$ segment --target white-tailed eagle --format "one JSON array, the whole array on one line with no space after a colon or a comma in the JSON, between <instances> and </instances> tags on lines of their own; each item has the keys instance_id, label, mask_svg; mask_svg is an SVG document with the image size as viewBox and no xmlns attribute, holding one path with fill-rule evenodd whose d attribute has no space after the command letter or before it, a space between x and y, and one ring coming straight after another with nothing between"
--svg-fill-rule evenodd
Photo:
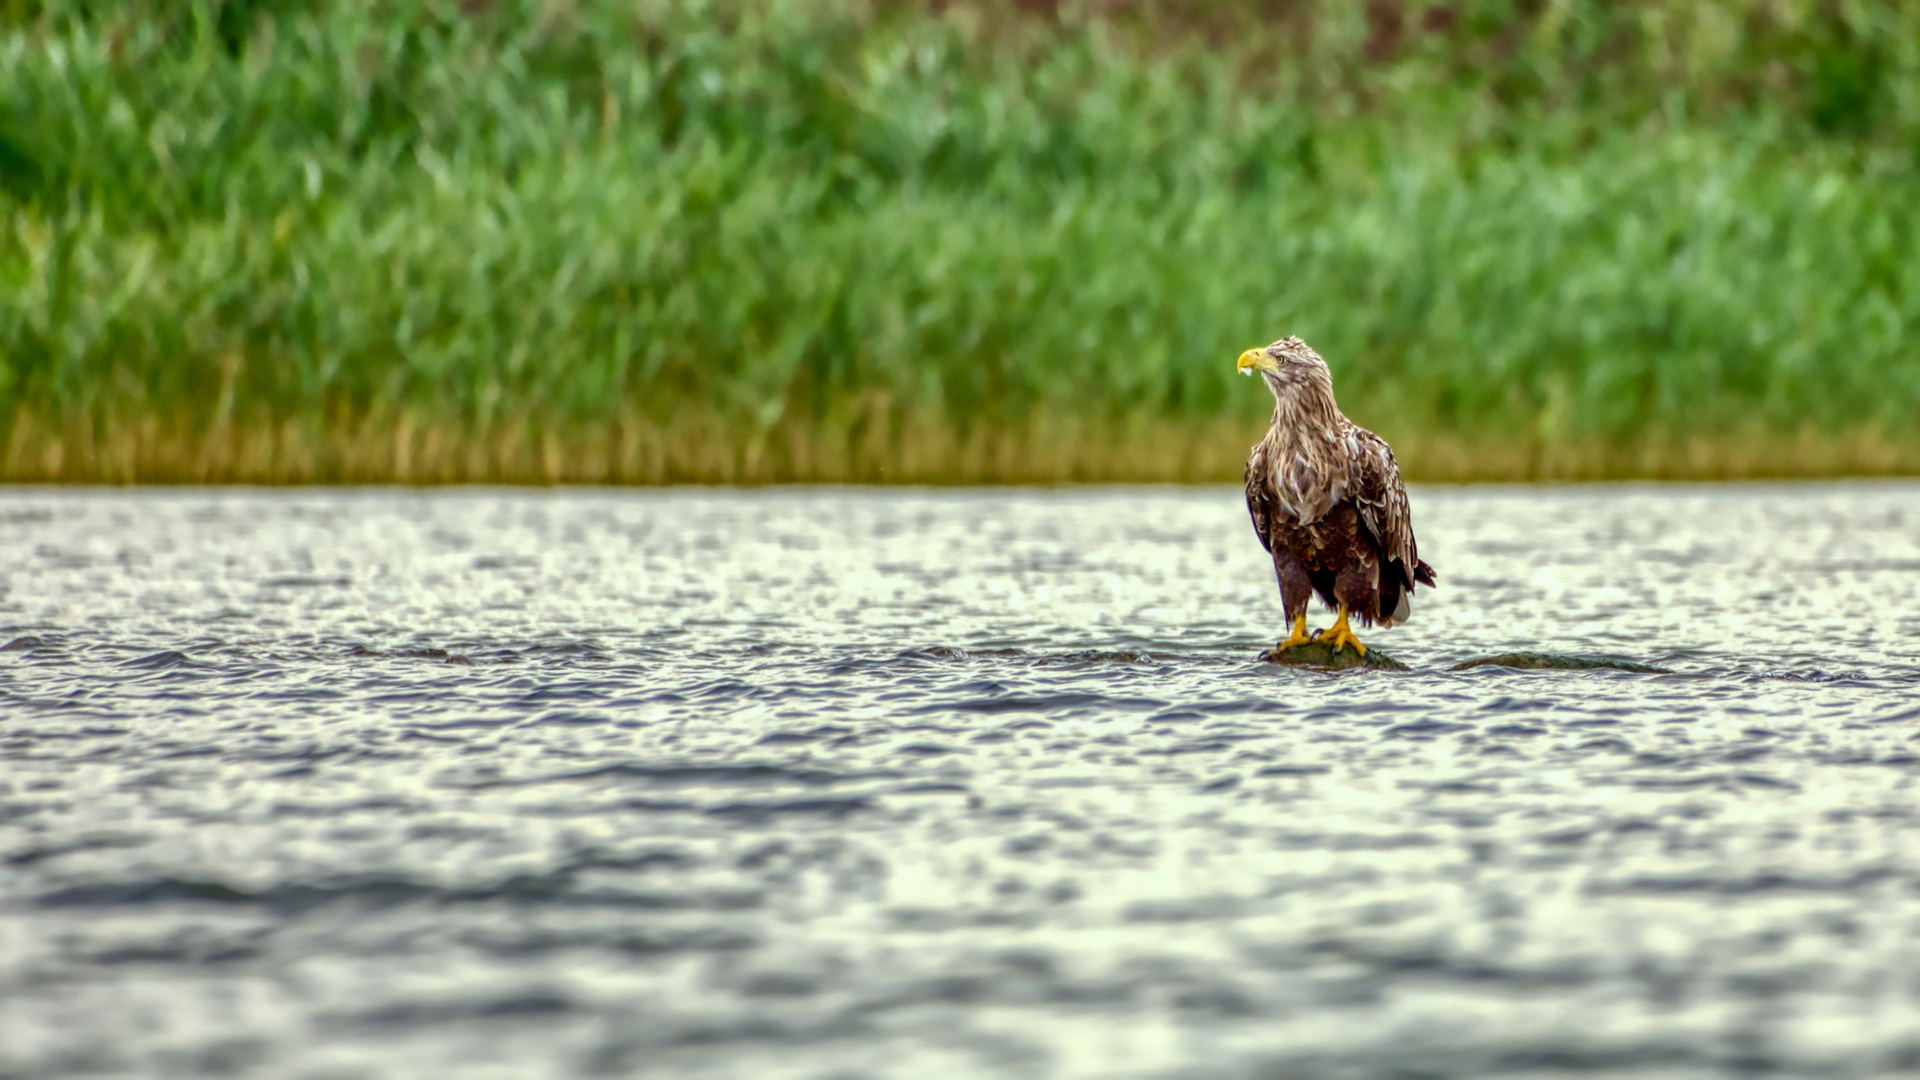
<instances>
[{"instance_id":1,"label":"white-tailed eagle","mask_svg":"<svg viewBox=\"0 0 1920 1080\"><path fill-rule=\"evenodd\" d=\"M1349 420L1337 409L1328 364L1299 337L1288 337L1263 348L1246 350L1237 360L1240 373L1259 372L1277 401L1269 432L1252 450L1245 471L1246 496L1255 531L1272 557L1291 631L1280 648L1306 643L1306 605L1313 592L1339 613L1335 624L1312 639L1366 653L1349 626L1350 615L1365 625L1393 626L1408 619L1414 584L1435 585L1434 571L1418 557L1405 488L1389 445Z\"/></svg>"}]
</instances>

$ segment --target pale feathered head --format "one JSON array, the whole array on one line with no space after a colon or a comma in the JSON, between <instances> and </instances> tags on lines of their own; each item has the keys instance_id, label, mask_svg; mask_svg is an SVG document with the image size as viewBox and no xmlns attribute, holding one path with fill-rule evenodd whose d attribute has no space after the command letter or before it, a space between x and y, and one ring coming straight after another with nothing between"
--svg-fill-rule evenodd
<instances>
[{"instance_id":1,"label":"pale feathered head","mask_svg":"<svg viewBox=\"0 0 1920 1080\"><path fill-rule=\"evenodd\" d=\"M1265 347L1246 350L1238 358L1237 369L1241 374L1260 373L1276 397L1306 389L1324 391L1330 398L1332 390L1330 372L1325 361L1299 337L1288 336Z\"/></svg>"}]
</instances>

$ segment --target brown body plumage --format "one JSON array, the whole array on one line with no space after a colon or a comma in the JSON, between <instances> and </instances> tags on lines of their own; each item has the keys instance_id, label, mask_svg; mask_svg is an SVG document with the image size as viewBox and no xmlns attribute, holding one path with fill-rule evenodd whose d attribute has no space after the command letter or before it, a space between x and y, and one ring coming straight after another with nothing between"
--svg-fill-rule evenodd
<instances>
[{"instance_id":1,"label":"brown body plumage","mask_svg":"<svg viewBox=\"0 0 1920 1080\"><path fill-rule=\"evenodd\" d=\"M1330 375L1325 361L1300 339L1293 336L1241 355L1241 372L1259 371L1277 401L1269 432L1252 450L1245 471L1246 497L1256 533L1272 557L1294 643L1304 640L1304 615L1310 595L1317 593L1327 605L1341 611L1340 622L1321 639L1364 649L1346 628L1347 616L1358 617L1363 625L1393 626L1408 618L1414 584L1434 585L1433 569L1419 559L1405 489L1390 447L1381 439L1348 420L1336 406Z\"/></svg>"}]
</instances>

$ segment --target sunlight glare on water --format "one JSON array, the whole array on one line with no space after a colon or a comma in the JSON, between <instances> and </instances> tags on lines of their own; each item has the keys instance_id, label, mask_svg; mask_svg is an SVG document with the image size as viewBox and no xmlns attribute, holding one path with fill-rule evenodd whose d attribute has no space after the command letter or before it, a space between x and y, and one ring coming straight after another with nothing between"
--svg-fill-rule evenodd
<instances>
[{"instance_id":1,"label":"sunlight glare on water","mask_svg":"<svg viewBox=\"0 0 1920 1080\"><path fill-rule=\"evenodd\" d=\"M1364 635L1413 670L1315 673L1254 662L1283 630L1273 578L1234 489L611 491L4 491L0 508L0 1075L1000 1077L1652 1075L1866 1075L1920 1068L1919 971L1920 485L1417 489L1414 521L1441 588L1418 593L1408 626ZM1519 650L1632 660L1665 673L1453 666Z\"/></svg>"}]
</instances>

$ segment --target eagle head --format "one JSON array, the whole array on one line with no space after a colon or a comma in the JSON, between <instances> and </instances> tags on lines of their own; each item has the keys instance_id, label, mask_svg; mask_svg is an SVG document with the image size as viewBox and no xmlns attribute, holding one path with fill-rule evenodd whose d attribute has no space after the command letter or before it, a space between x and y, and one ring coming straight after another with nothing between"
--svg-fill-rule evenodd
<instances>
[{"instance_id":1,"label":"eagle head","mask_svg":"<svg viewBox=\"0 0 1920 1080\"><path fill-rule=\"evenodd\" d=\"M1258 370L1277 397L1287 388L1300 387L1324 388L1331 394L1331 375L1324 360L1298 336L1288 336L1262 348L1248 349L1239 356L1236 369L1247 376Z\"/></svg>"}]
</instances>

